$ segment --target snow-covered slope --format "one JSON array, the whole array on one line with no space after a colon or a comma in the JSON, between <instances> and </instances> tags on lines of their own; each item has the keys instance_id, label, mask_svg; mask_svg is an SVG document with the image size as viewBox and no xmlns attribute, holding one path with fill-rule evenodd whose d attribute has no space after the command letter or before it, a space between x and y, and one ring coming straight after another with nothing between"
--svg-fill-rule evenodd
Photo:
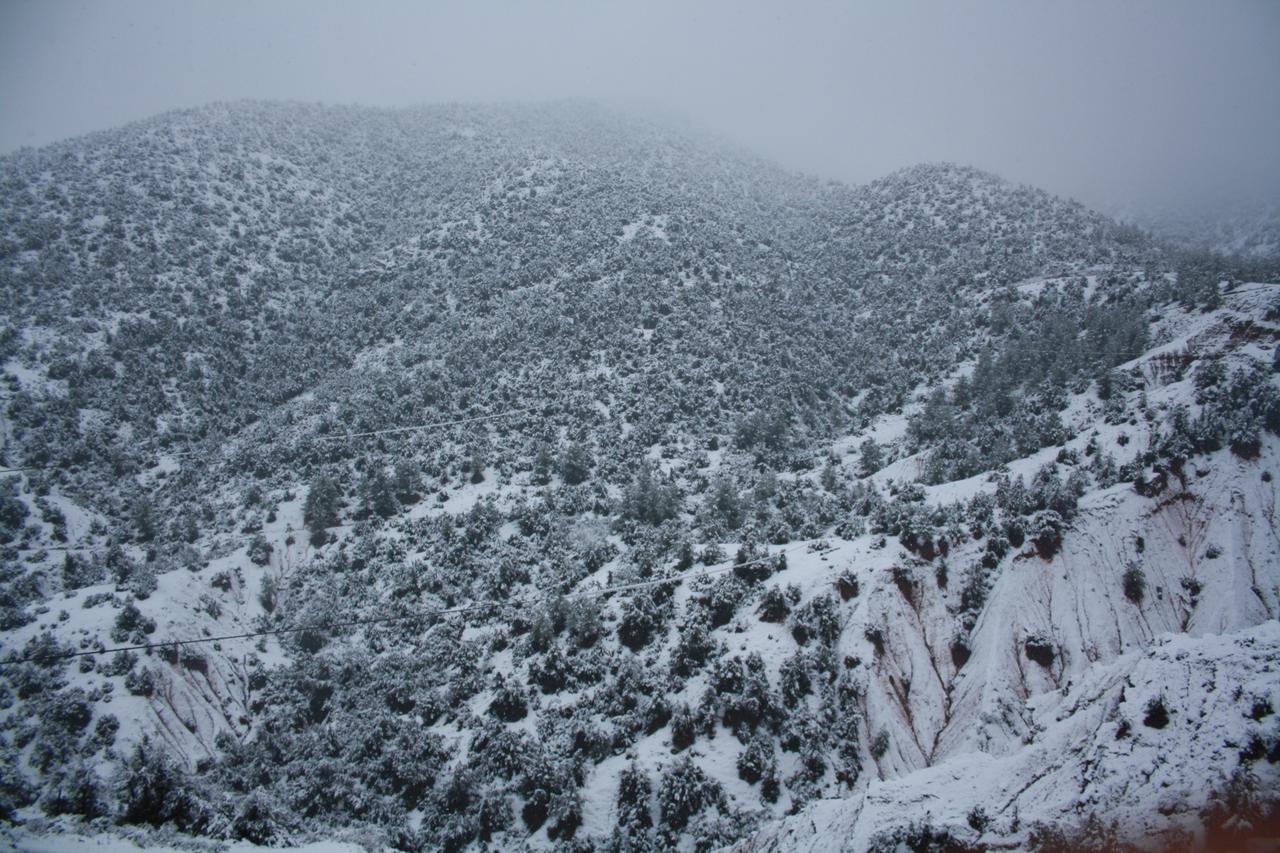
<instances>
[{"instance_id":1,"label":"snow-covered slope","mask_svg":"<svg viewBox=\"0 0 1280 853\"><path fill-rule=\"evenodd\" d=\"M1079 774L1101 773L1084 809L1123 808L1132 827L1153 828L1164 803L1109 758L1045 761L1043 747L1096 728L1100 707L1119 701L1139 744L1134 708L1165 678L1175 724L1196 702L1161 657L1168 648L1217 659L1257 693L1240 637L1276 619L1280 600L1274 476L1280 457L1278 286L1183 282L1160 247L1077 205L956 165L918 166L860 188L824 186L665 129L580 105L375 111L259 104L194 110L4 161L0 238L3 459L21 468L0 473L0 638L6 655L83 652L77 659L37 659L0 670L0 815L33 822L72 813L220 839L283 844L332 837L410 848L717 847L752 837L838 846L940 815L967 820L978 795L938 781L958 775L986 788L992 837L1021 844L1034 820L1069 826L1085 815L1059 796ZM1113 680L1131 677L1145 692L1117 699ZM1048 775L1012 805L1038 762ZM1249 721L1270 751L1270 715Z\"/></svg>"},{"instance_id":2,"label":"snow-covered slope","mask_svg":"<svg viewBox=\"0 0 1280 853\"><path fill-rule=\"evenodd\" d=\"M853 615L859 638L867 626L876 629L879 651L856 641L847 650L870 662L865 697L866 731L888 733L872 782L852 796L816 802L743 844L742 849L861 849L914 822L948 829L966 843L979 841L966 816L977 806L992 820L984 843L1025 845L1033 822L1083 824L1090 815L1120 823L1120 837L1162 848L1185 833L1203 839L1203 817L1210 799L1225 797L1238 768L1264 790L1280 781L1276 762L1280 723L1269 709L1277 707L1280 597L1280 534L1276 514L1280 443L1269 437L1256 459L1244 459L1223 448L1140 490L1130 481L1087 493L1054 554L1043 555L1030 540L1005 560L970 631L957 626L954 576L948 591L940 564L962 565L981 556L981 548L967 545L929 563L903 551L891 571L868 577L869 601ZM1206 314L1171 312L1159 330L1163 343L1130 364L1151 379L1139 393L1157 411L1194 405L1192 383L1161 372L1169 352L1248 360L1252 345L1245 331L1265 308L1257 287L1244 287L1222 310ZM1154 443L1160 417L1107 424L1093 402L1074 405L1076 437L1064 449L1140 457ZM929 500L947 500L992 489L990 475L928 489ZM1148 701L1161 697L1171 713L1168 731L1140 725ZM1027 473L1064 455L1057 451L1008 465ZM1126 574L1137 570L1146 583L1140 596L1126 586ZM1277 832L1273 802L1258 814L1272 814L1265 832Z\"/></svg>"},{"instance_id":3,"label":"snow-covered slope","mask_svg":"<svg viewBox=\"0 0 1280 853\"><path fill-rule=\"evenodd\" d=\"M1280 208L1272 198L1266 202L1234 206L1222 205L1194 214L1172 209L1139 212L1117 217L1135 222L1155 234L1178 244L1196 249L1236 254L1259 261L1274 260L1280 257Z\"/></svg>"},{"instance_id":4,"label":"snow-covered slope","mask_svg":"<svg viewBox=\"0 0 1280 853\"><path fill-rule=\"evenodd\" d=\"M1064 823L1078 850L1105 840L1089 836L1091 817L1105 830L1114 821L1115 837L1140 841L1149 849L1217 849L1235 834L1248 838L1276 830L1276 814L1268 821L1238 786L1241 767L1258 778L1251 783L1263 791L1280 783L1275 751L1277 721L1273 709L1280 707L1280 625L1272 619L1250 629L1201 637L1165 635L1145 648L1084 667L1070 683L1030 699L1022 712L1030 725L1022 742L1001 755L975 750L958 754L940 764L871 783L859 797L819 801L765 829L736 850L863 850L888 839L907 824L929 825L967 844L1009 848L1030 844L1037 824Z\"/></svg>"}]
</instances>

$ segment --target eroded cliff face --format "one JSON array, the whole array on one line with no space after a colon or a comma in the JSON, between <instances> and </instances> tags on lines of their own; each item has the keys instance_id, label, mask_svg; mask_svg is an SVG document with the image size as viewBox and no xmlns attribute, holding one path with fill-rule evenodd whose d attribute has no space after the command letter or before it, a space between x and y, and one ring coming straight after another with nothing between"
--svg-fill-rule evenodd
<instances>
[{"instance_id":1,"label":"eroded cliff face","mask_svg":"<svg viewBox=\"0 0 1280 853\"><path fill-rule=\"evenodd\" d=\"M963 841L1027 844L1029 827L1039 821L1117 819L1122 837L1203 840L1203 812L1228 790L1237 771L1274 785L1279 680L1275 673L1280 605L1280 543L1276 514L1280 443L1268 436L1255 456L1224 450L1194 457L1181 466L1086 493L1056 542L1025 541L998 562L980 612L964 611L963 570L984 558L981 542L952 547L945 556L899 547L863 578L868 596L856 609L841 639L863 664L865 740L882 748L868 755L868 775L846 798L823 800L764 830L742 849L863 849L878 835L911 822L949 828ZM1065 449L1140 459L1160 418L1108 424L1086 400L1074 405L1076 436ZM1239 304L1224 315L1184 316L1174 347L1193 339L1203 352L1236 353ZM1133 362L1149 377L1141 393L1156 411L1194 406L1191 381L1162 374L1156 365L1170 347L1165 344ZM948 500L991 488L989 475L930 489L926 500ZM1169 722L1144 726L1150 702L1163 703ZM1012 472L1033 470L1053 458L1044 454L1009 465ZM986 810L981 832L966 818L976 806ZM1272 759L1255 764L1260 749Z\"/></svg>"},{"instance_id":2,"label":"eroded cliff face","mask_svg":"<svg viewBox=\"0 0 1280 853\"><path fill-rule=\"evenodd\" d=\"M1068 690L1044 692L1025 706L1026 742L999 755L978 751L957 754L938 764L870 785L861 797L820 801L768 828L738 850L865 850L909 816L916 822L947 828L965 842L1017 847L1027 844L1038 821L1054 820L1080 827L1076 842L1087 843L1089 816L1116 823L1120 837L1144 840L1153 848L1220 843L1235 831L1246 835L1268 830L1259 802L1244 792L1236 773L1242 764L1261 788L1274 783L1276 772L1259 745L1276 730L1273 710L1280 702L1280 625L1272 621L1220 636L1169 635L1145 647L1087 667Z\"/></svg>"}]
</instances>

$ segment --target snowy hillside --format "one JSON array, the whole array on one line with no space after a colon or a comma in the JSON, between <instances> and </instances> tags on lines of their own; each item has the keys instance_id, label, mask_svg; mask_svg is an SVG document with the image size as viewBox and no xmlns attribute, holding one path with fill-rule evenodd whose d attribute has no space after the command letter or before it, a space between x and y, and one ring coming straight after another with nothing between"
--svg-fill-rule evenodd
<instances>
[{"instance_id":1,"label":"snowy hillside","mask_svg":"<svg viewBox=\"0 0 1280 853\"><path fill-rule=\"evenodd\" d=\"M1280 456L1280 283L1245 280L1235 259L1186 259L1079 205L958 165L920 165L859 188L809 181L673 128L572 104L386 111L256 103L204 108L0 159L0 345L3 457L0 486L0 815L24 834L140 831L277 845L323 841L414 849L862 848L880 843L1041 846L1095 817L1095 847L1125 840L1274 835L1279 575L1275 477Z\"/></svg>"},{"instance_id":2,"label":"snowy hillside","mask_svg":"<svg viewBox=\"0 0 1280 853\"><path fill-rule=\"evenodd\" d=\"M1246 631L1205 637L1167 636L1148 647L1090 667L1068 689L1040 694L1025 709L1034 727L1024 743L1005 755L977 751L889 780L872 782L860 798L822 800L766 828L739 850L891 849L894 842L919 843L932 832L935 845L949 839L953 849L1062 843L1078 848L1116 849L1125 839L1144 840L1150 847L1230 849L1267 827L1274 834L1276 819L1259 792L1275 782L1274 707L1280 699L1275 672L1280 660L1280 630L1274 619Z\"/></svg>"},{"instance_id":3,"label":"snowy hillside","mask_svg":"<svg viewBox=\"0 0 1280 853\"><path fill-rule=\"evenodd\" d=\"M1251 204L1219 205L1194 215L1172 209L1129 213L1123 218L1140 224L1153 233L1176 244L1204 251L1231 253L1258 260L1275 259L1280 256L1280 209L1273 200Z\"/></svg>"}]
</instances>

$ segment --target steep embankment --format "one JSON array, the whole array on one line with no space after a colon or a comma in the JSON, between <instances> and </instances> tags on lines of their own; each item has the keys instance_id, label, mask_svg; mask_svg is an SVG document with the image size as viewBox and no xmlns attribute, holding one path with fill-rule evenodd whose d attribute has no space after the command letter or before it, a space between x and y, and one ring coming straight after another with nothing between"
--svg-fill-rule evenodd
<instances>
[{"instance_id":1,"label":"steep embankment","mask_svg":"<svg viewBox=\"0 0 1280 853\"><path fill-rule=\"evenodd\" d=\"M1026 844L1033 824L1083 825L1089 817L1119 822L1117 838L1167 846L1186 836L1203 840L1204 822L1222 821L1247 806L1254 810L1233 831L1276 833L1273 809L1240 779L1265 787L1276 783L1276 752L1275 621L1280 611L1280 546L1275 478L1280 446L1268 438L1256 456L1223 449L1158 473L1083 494L1071 523L1049 550L1030 540L999 563L979 614L955 618L965 598L942 565L963 566L983 556L978 545L952 547L948 555L928 562L904 553L881 575L859 620L876 633L866 690L866 731L887 733L876 780L852 798L818 802L755 837L744 849L861 849L910 822L947 830L963 843ZM1170 411L1196 409L1193 378L1170 368L1190 357L1248 362L1275 333L1262 319L1267 288L1247 287L1212 314L1169 312L1158 327L1164 343L1127 365L1146 378L1128 403L1154 417L1102 418L1100 400L1074 400L1067 407L1076 437L1056 451L1011 464L1010 470L1031 473L1039 464L1101 453L1140 460L1154 445ZM946 500L992 489L989 474L929 489L928 500ZM1172 722L1140 723L1152 702L1165 707ZM1077 841L1106 846L1106 836Z\"/></svg>"},{"instance_id":2,"label":"steep embankment","mask_svg":"<svg viewBox=\"0 0 1280 853\"><path fill-rule=\"evenodd\" d=\"M1001 755L978 751L961 754L942 764L871 784L861 797L821 801L767 828L737 850L860 850L912 837L905 824L915 823L915 839L927 837L922 827L933 827L935 840L949 832L956 846L985 844L1012 849L1056 837L1045 825L1066 826L1058 839L1080 848L1133 840L1154 848L1223 849L1264 834L1273 838L1278 822L1259 792L1275 782L1274 710L1280 701L1275 672L1280 662L1280 626L1273 620L1243 631L1195 638L1185 635L1167 636L1138 651L1086 667L1065 690L1044 692L1028 703L1025 711L1030 727L1024 742Z\"/></svg>"}]
</instances>

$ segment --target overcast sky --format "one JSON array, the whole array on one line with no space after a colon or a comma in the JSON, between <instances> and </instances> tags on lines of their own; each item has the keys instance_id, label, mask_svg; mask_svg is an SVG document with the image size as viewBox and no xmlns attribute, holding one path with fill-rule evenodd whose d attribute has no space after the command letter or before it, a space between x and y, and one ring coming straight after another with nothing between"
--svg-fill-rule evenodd
<instances>
[{"instance_id":1,"label":"overcast sky","mask_svg":"<svg viewBox=\"0 0 1280 853\"><path fill-rule=\"evenodd\" d=\"M391 106L444 101L533 100L577 96L640 99L677 111L786 165L858 183L918 161L947 160L969 163L1096 204L1208 193L1280 195L1280 0L1123 0L1074 2L717 2L646 0L579 2L241 2L2 0L0 4L0 151L41 144L176 108L240 98L272 98Z\"/></svg>"}]
</instances>

